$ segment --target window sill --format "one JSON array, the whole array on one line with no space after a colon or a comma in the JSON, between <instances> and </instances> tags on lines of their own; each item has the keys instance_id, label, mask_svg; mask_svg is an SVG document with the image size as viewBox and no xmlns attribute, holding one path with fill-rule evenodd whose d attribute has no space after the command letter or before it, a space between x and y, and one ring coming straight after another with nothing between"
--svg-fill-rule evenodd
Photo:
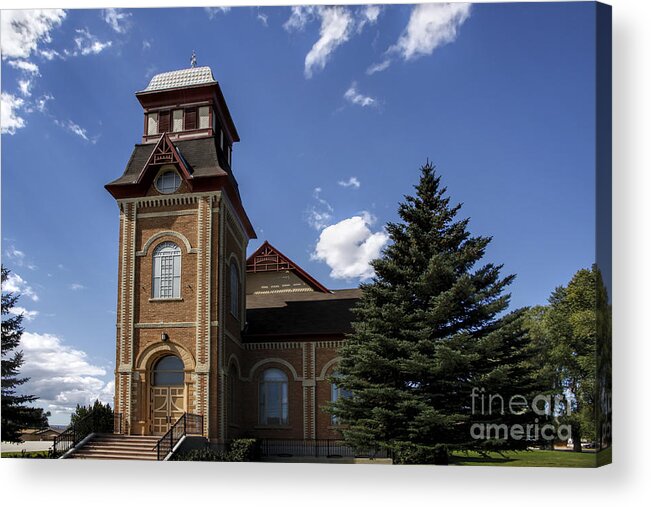
<instances>
[{"instance_id":1,"label":"window sill","mask_svg":"<svg viewBox=\"0 0 651 507\"><path fill-rule=\"evenodd\" d=\"M178 298L149 298L148 302L176 302L183 301L184 299L180 297L176 297Z\"/></svg>"},{"instance_id":2,"label":"window sill","mask_svg":"<svg viewBox=\"0 0 651 507\"><path fill-rule=\"evenodd\" d=\"M256 425L253 429L260 430L291 430L293 426L285 425Z\"/></svg>"}]
</instances>

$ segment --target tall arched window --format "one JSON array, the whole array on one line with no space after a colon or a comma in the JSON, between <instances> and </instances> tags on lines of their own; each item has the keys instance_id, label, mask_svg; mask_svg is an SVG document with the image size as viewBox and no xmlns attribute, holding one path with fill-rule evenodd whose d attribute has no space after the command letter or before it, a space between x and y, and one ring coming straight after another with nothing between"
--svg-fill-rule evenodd
<instances>
[{"instance_id":1,"label":"tall arched window","mask_svg":"<svg viewBox=\"0 0 651 507\"><path fill-rule=\"evenodd\" d=\"M237 264L235 260L231 260L230 267L230 309L231 313L234 317L239 318L239 301L240 297L239 290L240 283L239 278L239 270Z\"/></svg>"},{"instance_id":2,"label":"tall arched window","mask_svg":"<svg viewBox=\"0 0 651 507\"><path fill-rule=\"evenodd\" d=\"M259 422L263 425L284 425L288 423L288 380L286 374L282 371L276 368L272 368L264 371L259 383Z\"/></svg>"},{"instance_id":3,"label":"tall arched window","mask_svg":"<svg viewBox=\"0 0 651 507\"><path fill-rule=\"evenodd\" d=\"M184 365L181 359L174 355L167 355L160 359L156 364L154 368L154 373L153 384L157 386L175 386L184 384Z\"/></svg>"},{"instance_id":4,"label":"tall arched window","mask_svg":"<svg viewBox=\"0 0 651 507\"><path fill-rule=\"evenodd\" d=\"M158 245L154 251L153 256L153 298L180 298L181 260L181 251L178 245L172 242L165 242Z\"/></svg>"}]
</instances>

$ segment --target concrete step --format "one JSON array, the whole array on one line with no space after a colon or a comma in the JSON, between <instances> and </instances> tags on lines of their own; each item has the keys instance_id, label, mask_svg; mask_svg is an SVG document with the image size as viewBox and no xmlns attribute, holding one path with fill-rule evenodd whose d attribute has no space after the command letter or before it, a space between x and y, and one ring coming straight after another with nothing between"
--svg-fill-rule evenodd
<instances>
[{"instance_id":1,"label":"concrete step","mask_svg":"<svg viewBox=\"0 0 651 507\"><path fill-rule=\"evenodd\" d=\"M155 454L146 454L134 452L120 452L105 450L106 451L77 452L72 455L73 458L93 458L97 456L101 456L112 457L116 459L126 458L139 459L156 459L159 457Z\"/></svg>"},{"instance_id":2,"label":"concrete step","mask_svg":"<svg viewBox=\"0 0 651 507\"><path fill-rule=\"evenodd\" d=\"M157 454L155 447L158 442L160 437L154 436L133 436L109 434L100 434L95 436L83 446L72 453L68 458L75 459L119 459L142 460L157 460Z\"/></svg>"},{"instance_id":3,"label":"concrete step","mask_svg":"<svg viewBox=\"0 0 651 507\"><path fill-rule=\"evenodd\" d=\"M151 449L135 449L127 447L108 447L99 445L101 446L85 446L75 452L82 453L105 452L111 452L131 454L156 454L156 451L152 451Z\"/></svg>"},{"instance_id":4,"label":"concrete step","mask_svg":"<svg viewBox=\"0 0 651 507\"><path fill-rule=\"evenodd\" d=\"M94 437L95 440L110 441L138 442L148 442L152 441L154 442L158 441L162 437L152 436L131 436L121 435L103 434L99 434Z\"/></svg>"},{"instance_id":5,"label":"concrete step","mask_svg":"<svg viewBox=\"0 0 651 507\"><path fill-rule=\"evenodd\" d=\"M126 455L104 454L97 453L99 454L86 455L75 453L69 459L81 459L104 460L129 460L152 461L157 461L156 455L150 456L136 456Z\"/></svg>"},{"instance_id":6,"label":"concrete step","mask_svg":"<svg viewBox=\"0 0 651 507\"><path fill-rule=\"evenodd\" d=\"M145 453L156 452L154 447L149 445L145 446L136 446L122 445L118 444L107 446L108 445L95 444L90 441L87 445L83 446L82 450L103 450L107 449L119 451L132 452L140 452Z\"/></svg>"}]
</instances>

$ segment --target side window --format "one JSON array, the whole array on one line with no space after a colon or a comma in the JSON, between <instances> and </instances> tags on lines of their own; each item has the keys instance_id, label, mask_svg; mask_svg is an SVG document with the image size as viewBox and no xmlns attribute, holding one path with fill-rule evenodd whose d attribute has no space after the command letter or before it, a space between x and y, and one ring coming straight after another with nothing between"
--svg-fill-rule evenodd
<instances>
[{"instance_id":1,"label":"side window","mask_svg":"<svg viewBox=\"0 0 651 507\"><path fill-rule=\"evenodd\" d=\"M158 114L156 113L151 113L147 115L147 134L149 135L153 135L158 134Z\"/></svg>"},{"instance_id":2,"label":"side window","mask_svg":"<svg viewBox=\"0 0 651 507\"><path fill-rule=\"evenodd\" d=\"M174 132L178 132L183 130L184 123L183 122L183 110L181 109L175 109L172 114L173 116L172 121L172 131Z\"/></svg>"},{"instance_id":3,"label":"side window","mask_svg":"<svg viewBox=\"0 0 651 507\"><path fill-rule=\"evenodd\" d=\"M240 296L240 289L239 270L236 263L233 259L230 264L230 312L235 318L239 318Z\"/></svg>"},{"instance_id":4,"label":"side window","mask_svg":"<svg viewBox=\"0 0 651 507\"><path fill-rule=\"evenodd\" d=\"M259 422L263 425L283 425L288 424L288 380L286 374L278 368L272 368L266 370L262 375L259 386Z\"/></svg>"},{"instance_id":5,"label":"side window","mask_svg":"<svg viewBox=\"0 0 651 507\"><path fill-rule=\"evenodd\" d=\"M180 298L181 258L181 250L174 242L164 242L157 246L153 255L153 292L152 297L156 299L176 298Z\"/></svg>"},{"instance_id":6,"label":"side window","mask_svg":"<svg viewBox=\"0 0 651 507\"><path fill-rule=\"evenodd\" d=\"M210 127L209 120L209 107L207 106L203 106L198 108L199 122L198 128L202 129L206 129Z\"/></svg>"}]
</instances>

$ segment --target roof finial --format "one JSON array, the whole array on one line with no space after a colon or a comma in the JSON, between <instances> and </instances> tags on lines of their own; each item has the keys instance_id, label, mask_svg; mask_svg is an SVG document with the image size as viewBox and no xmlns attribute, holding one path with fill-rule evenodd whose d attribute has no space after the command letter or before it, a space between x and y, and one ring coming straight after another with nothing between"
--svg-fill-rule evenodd
<instances>
[{"instance_id":1,"label":"roof finial","mask_svg":"<svg viewBox=\"0 0 651 507\"><path fill-rule=\"evenodd\" d=\"M192 51L191 60L191 67L194 68L196 67L197 63L196 55L194 50Z\"/></svg>"}]
</instances>

